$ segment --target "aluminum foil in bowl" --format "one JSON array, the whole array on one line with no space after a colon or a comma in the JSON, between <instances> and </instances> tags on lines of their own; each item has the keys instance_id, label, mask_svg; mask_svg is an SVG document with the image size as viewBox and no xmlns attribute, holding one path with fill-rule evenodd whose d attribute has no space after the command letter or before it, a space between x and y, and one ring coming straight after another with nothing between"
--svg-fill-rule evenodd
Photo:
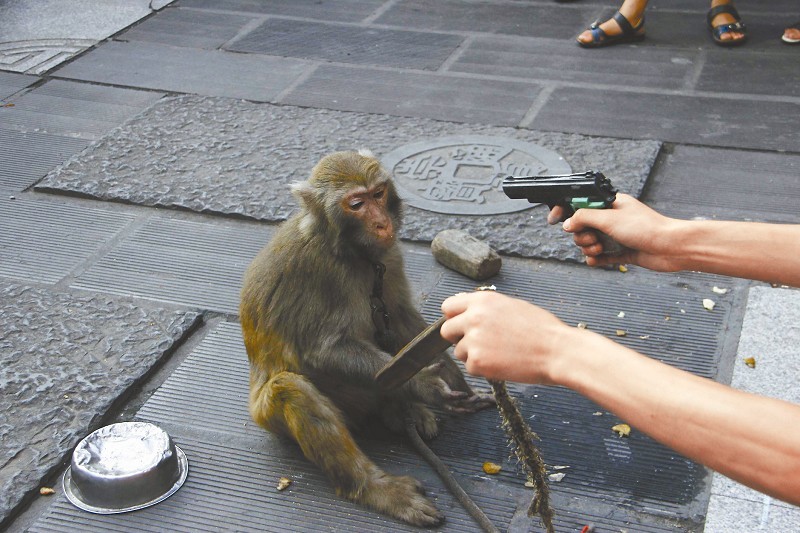
<instances>
[{"instance_id":1,"label":"aluminum foil in bowl","mask_svg":"<svg viewBox=\"0 0 800 533\"><path fill-rule=\"evenodd\" d=\"M172 495L183 485L188 473L188 461L184 453L164 430L152 424L143 422L124 422L110 425L99 429L86 437L77 445L72 455L72 459L63 479L64 492L71 503L83 510L99 514L112 514L136 510L153 505Z\"/></svg>"}]
</instances>

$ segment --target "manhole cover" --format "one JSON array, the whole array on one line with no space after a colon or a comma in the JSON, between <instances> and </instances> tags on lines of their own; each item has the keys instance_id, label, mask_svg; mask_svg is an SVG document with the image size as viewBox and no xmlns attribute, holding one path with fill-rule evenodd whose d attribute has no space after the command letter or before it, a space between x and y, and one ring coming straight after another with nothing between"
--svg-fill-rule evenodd
<instances>
[{"instance_id":1,"label":"manhole cover","mask_svg":"<svg viewBox=\"0 0 800 533\"><path fill-rule=\"evenodd\" d=\"M526 175L571 173L571 168L558 153L535 144L504 137L476 136L465 135L441 138L404 145L383 157L384 166L393 173L399 194L408 205L433 212L463 215L485 215L515 212L529 208L531 204L521 201L508 199L502 191L501 182L506 175Z\"/></svg>"}]
</instances>

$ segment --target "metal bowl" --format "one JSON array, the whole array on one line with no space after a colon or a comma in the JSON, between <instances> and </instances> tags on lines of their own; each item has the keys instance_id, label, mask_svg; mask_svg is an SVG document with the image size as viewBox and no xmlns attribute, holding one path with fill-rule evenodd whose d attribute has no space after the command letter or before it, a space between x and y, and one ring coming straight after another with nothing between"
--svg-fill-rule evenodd
<instances>
[{"instance_id":1,"label":"metal bowl","mask_svg":"<svg viewBox=\"0 0 800 533\"><path fill-rule=\"evenodd\" d=\"M64 475L63 482L64 492L71 503L83 510L99 514L111 514L132 511L156 504L170 496L182 486L188 474L188 462L185 454L162 429L152 424L141 422L127 422L114 424L101 428L84 438L75 448L70 465Z\"/></svg>"}]
</instances>

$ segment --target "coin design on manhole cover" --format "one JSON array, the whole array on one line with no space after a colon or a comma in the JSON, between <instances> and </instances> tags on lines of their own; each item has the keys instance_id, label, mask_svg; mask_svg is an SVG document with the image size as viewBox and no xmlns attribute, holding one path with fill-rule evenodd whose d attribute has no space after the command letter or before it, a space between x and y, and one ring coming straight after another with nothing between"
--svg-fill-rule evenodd
<instances>
[{"instance_id":1,"label":"coin design on manhole cover","mask_svg":"<svg viewBox=\"0 0 800 533\"><path fill-rule=\"evenodd\" d=\"M464 135L440 138L403 145L382 157L383 164L393 175L398 192L407 204L422 209L439 213L466 215L483 215L507 213L528 209L532 205L528 202L508 199L502 191L502 179L508 175L523 176L571 173L571 167L558 153L533 143L502 137Z\"/></svg>"}]
</instances>

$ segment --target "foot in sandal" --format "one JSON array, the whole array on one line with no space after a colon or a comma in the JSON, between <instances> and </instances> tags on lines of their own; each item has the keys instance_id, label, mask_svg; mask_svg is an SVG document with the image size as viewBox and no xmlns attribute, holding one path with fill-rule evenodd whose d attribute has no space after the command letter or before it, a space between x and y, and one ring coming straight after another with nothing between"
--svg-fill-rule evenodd
<instances>
[{"instance_id":1,"label":"foot in sandal","mask_svg":"<svg viewBox=\"0 0 800 533\"><path fill-rule=\"evenodd\" d=\"M784 33L782 37L782 41L788 44L800 44L800 20L785 29Z\"/></svg>"},{"instance_id":2,"label":"foot in sandal","mask_svg":"<svg viewBox=\"0 0 800 533\"><path fill-rule=\"evenodd\" d=\"M589 28L577 37L577 41L580 46L587 48L594 48L607 46L617 44L635 42L643 40L645 36L644 25L644 17L642 17L634 24L620 12L618 11L612 18L601 24L597 22L593 23Z\"/></svg>"},{"instance_id":3,"label":"foot in sandal","mask_svg":"<svg viewBox=\"0 0 800 533\"><path fill-rule=\"evenodd\" d=\"M741 18L733 4L730 0L714 0L711 4L711 8L708 13L707 18L707 24L712 38L716 44L725 47L737 46L742 44L747 40L746 26L741 22Z\"/></svg>"}]
</instances>

